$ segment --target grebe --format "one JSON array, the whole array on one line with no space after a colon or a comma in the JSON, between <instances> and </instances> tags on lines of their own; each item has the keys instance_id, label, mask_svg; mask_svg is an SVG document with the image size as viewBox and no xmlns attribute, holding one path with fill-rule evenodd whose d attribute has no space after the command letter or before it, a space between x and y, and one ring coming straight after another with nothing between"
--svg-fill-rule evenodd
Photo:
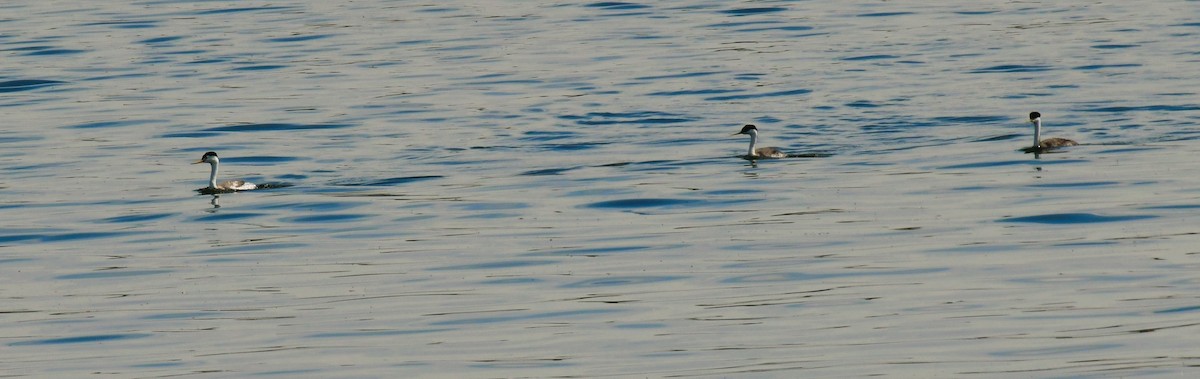
<instances>
[{"instance_id":1,"label":"grebe","mask_svg":"<svg viewBox=\"0 0 1200 379\"><path fill-rule=\"evenodd\" d=\"M258 185L240 180L231 180L222 182L218 184L216 181L216 176L218 171L219 159L216 153L211 151L205 153L200 160L192 164L208 163L212 166L209 181L209 186L197 190L203 193L220 193L242 191L259 189Z\"/></svg>"},{"instance_id":2,"label":"grebe","mask_svg":"<svg viewBox=\"0 0 1200 379\"><path fill-rule=\"evenodd\" d=\"M758 138L758 131L755 125L746 124L740 132L733 134L734 136L744 134L750 135L750 142L747 156L746 157L751 159L760 158L785 158L789 156L777 147L769 147L755 148Z\"/></svg>"},{"instance_id":3,"label":"grebe","mask_svg":"<svg viewBox=\"0 0 1200 379\"><path fill-rule=\"evenodd\" d=\"M1034 125L1034 144L1032 149L1036 150L1051 149L1062 147L1079 145L1078 143L1070 139L1058 138L1048 138L1044 140L1041 139L1041 114L1038 112L1031 112L1029 115L1029 122Z\"/></svg>"}]
</instances>

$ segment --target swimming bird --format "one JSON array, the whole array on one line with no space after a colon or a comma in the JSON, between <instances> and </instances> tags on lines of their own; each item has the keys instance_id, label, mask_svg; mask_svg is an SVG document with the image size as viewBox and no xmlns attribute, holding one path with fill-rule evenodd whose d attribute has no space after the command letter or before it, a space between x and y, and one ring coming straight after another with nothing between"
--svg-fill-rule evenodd
<instances>
[{"instance_id":1,"label":"swimming bird","mask_svg":"<svg viewBox=\"0 0 1200 379\"><path fill-rule=\"evenodd\" d=\"M216 181L216 176L218 171L219 159L215 152L210 151L205 153L200 160L192 164L208 163L211 165L211 169L209 181L209 186L197 190L203 193L218 193L242 191L254 190L260 187L252 183L246 182L242 180L234 180L224 181L218 184Z\"/></svg>"},{"instance_id":2,"label":"swimming bird","mask_svg":"<svg viewBox=\"0 0 1200 379\"><path fill-rule=\"evenodd\" d=\"M750 142L747 156L746 157L751 159L760 158L785 158L789 156L777 147L766 147L756 148L758 137L758 131L755 125L746 124L740 132L733 134L734 136L744 134L750 135Z\"/></svg>"},{"instance_id":3,"label":"swimming bird","mask_svg":"<svg viewBox=\"0 0 1200 379\"><path fill-rule=\"evenodd\" d=\"M1031 112L1029 115L1029 122L1034 125L1034 144L1032 148L1038 150L1060 148L1058 147L1075 146L1079 143L1069 139L1059 138L1048 138L1044 140L1041 139L1041 129L1042 125L1041 120L1041 114L1038 112Z\"/></svg>"}]
</instances>

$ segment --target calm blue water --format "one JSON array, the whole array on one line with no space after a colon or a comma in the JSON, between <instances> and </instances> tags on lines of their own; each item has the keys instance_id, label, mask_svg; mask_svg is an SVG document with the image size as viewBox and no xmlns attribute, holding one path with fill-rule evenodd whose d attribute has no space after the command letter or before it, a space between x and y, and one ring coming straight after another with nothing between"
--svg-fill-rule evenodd
<instances>
[{"instance_id":1,"label":"calm blue water","mask_svg":"<svg viewBox=\"0 0 1200 379\"><path fill-rule=\"evenodd\" d=\"M1110 3L1080 2L736 2L424 3L380 1L291 3L169 0L121 4L19 1L0 4L0 112L0 372L9 377L77 377L102 373L118 377L728 377L1187 377L1195 374L1200 282L1196 209L1200 207L1200 100L1195 2ZM206 184L208 166L189 164L211 149L222 156L221 177L293 186L213 196L194 192ZM1036 156L1018 151L1032 140L1027 113L1044 113L1045 136L1075 138L1083 146ZM746 136L729 136L748 123L759 125L764 144L812 158L746 162Z\"/></svg>"}]
</instances>

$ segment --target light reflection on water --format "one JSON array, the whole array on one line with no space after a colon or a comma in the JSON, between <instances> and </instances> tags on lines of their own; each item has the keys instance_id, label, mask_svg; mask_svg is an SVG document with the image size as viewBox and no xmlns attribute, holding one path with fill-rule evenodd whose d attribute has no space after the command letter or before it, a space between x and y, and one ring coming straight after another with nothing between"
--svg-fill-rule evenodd
<instances>
[{"instance_id":1,"label":"light reflection on water","mask_svg":"<svg viewBox=\"0 0 1200 379\"><path fill-rule=\"evenodd\" d=\"M1193 90L1196 23L1168 4L1093 4L724 3L318 3L295 5L168 2L79 6L22 1L4 6L13 16L0 23L0 105L7 118L0 136L0 285L4 373L21 377L104 372L127 376L172 376L198 372L299 376L813 376L1105 375L1178 377L1196 361L1182 351L1194 347L1195 239L1191 211L1198 206L1193 164L1200 112ZM210 149L224 156L221 176L294 186L233 194L197 195L208 170L187 164ZM1037 157L1019 152L1032 133L1023 117L1034 110L1044 113L1048 136L1071 137L1085 145ZM745 161L745 140L728 136L746 122L760 125L768 143L807 158Z\"/></svg>"}]
</instances>

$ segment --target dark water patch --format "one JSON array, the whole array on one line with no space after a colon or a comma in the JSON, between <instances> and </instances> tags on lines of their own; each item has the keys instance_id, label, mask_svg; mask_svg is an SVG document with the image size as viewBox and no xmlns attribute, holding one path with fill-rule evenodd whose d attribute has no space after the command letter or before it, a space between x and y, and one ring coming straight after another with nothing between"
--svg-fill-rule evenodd
<instances>
[{"instance_id":1,"label":"dark water patch","mask_svg":"<svg viewBox=\"0 0 1200 379\"><path fill-rule=\"evenodd\" d=\"M1200 105L1150 105L1148 106L1122 106L1104 107L1092 108L1076 109L1077 111L1086 112L1122 113L1125 112L1152 111L1193 111L1200 110Z\"/></svg>"},{"instance_id":2,"label":"dark water patch","mask_svg":"<svg viewBox=\"0 0 1200 379\"><path fill-rule=\"evenodd\" d=\"M971 141L974 142L986 142L1003 141L1010 140L1018 138L1026 137L1028 134L1009 134L982 138Z\"/></svg>"},{"instance_id":3,"label":"dark water patch","mask_svg":"<svg viewBox=\"0 0 1200 379\"><path fill-rule=\"evenodd\" d=\"M78 279L93 279L120 278L136 276L154 275L175 272L172 270L136 270L114 269L105 269L107 270L84 273L55 276L55 279L71 280Z\"/></svg>"},{"instance_id":4,"label":"dark water patch","mask_svg":"<svg viewBox=\"0 0 1200 379\"><path fill-rule=\"evenodd\" d=\"M789 8L779 7L755 7L753 8L742 8L725 10L719 11L721 13L737 17L744 16L780 12L785 11Z\"/></svg>"},{"instance_id":5,"label":"dark water patch","mask_svg":"<svg viewBox=\"0 0 1200 379\"><path fill-rule=\"evenodd\" d=\"M119 121L102 121L90 122L69 126L66 128L75 129L93 129L132 126L161 122L165 120L121 120Z\"/></svg>"},{"instance_id":6,"label":"dark water patch","mask_svg":"<svg viewBox=\"0 0 1200 379\"><path fill-rule=\"evenodd\" d=\"M327 38L333 36L329 34L319 34L317 35L301 35L285 37L270 38L263 40L266 42L298 42L315 40Z\"/></svg>"},{"instance_id":7,"label":"dark water patch","mask_svg":"<svg viewBox=\"0 0 1200 379\"><path fill-rule=\"evenodd\" d=\"M517 175L524 176L543 176L560 175L566 172L578 169L583 166L575 166L577 167L555 168L534 170L526 171Z\"/></svg>"},{"instance_id":8,"label":"dark water patch","mask_svg":"<svg viewBox=\"0 0 1200 379\"><path fill-rule=\"evenodd\" d=\"M221 158L221 161L230 162L235 162L242 165L263 165L295 161L300 158L287 156L232 156L234 157Z\"/></svg>"},{"instance_id":9,"label":"dark water patch","mask_svg":"<svg viewBox=\"0 0 1200 379\"><path fill-rule=\"evenodd\" d=\"M615 313L621 311L614 309L578 309L580 310L546 312L529 314L507 315L473 318L434 322L430 325L460 325L483 324L517 321L530 321L540 319L555 319L556 323L564 320L568 320L574 317Z\"/></svg>"},{"instance_id":10,"label":"dark water patch","mask_svg":"<svg viewBox=\"0 0 1200 379\"><path fill-rule=\"evenodd\" d=\"M319 124L270 123L251 123L249 124L239 124L208 128L202 130L206 132L262 132L281 131L304 130L314 130L337 129L345 128L353 126L352 124L339 124L335 123Z\"/></svg>"},{"instance_id":11,"label":"dark water patch","mask_svg":"<svg viewBox=\"0 0 1200 379\"><path fill-rule=\"evenodd\" d=\"M709 71L707 72L693 72L685 73L654 76L637 77L633 79L640 80L659 80L664 79L687 78L713 75L723 73L718 71Z\"/></svg>"},{"instance_id":12,"label":"dark water patch","mask_svg":"<svg viewBox=\"0 0 1200 379\"><path fill-rule=\"evenodd\" d=\"M702 90L684 90L672 91L654 92L645 94L649 96L675 96L698 95L707 95L737 92L741 92L744 90L728 89L730 90L720 89L704 89Z\"/></svg>"},{"instance_id":13,"label":"dark water patch","mask_svg":"<svg viewBox=\"0 0 1200 379\"><path fill-rule=\"evenodd\" d=\"M1082 182L1060 183L1034 184L1028 187L1043 188L1074 188L1085 187L1108 186L1120 184L1119 182L1111 181L1098 181L1094 182Z\"/></svg>"},{"instance_id":14,"label":"dark water patch","mask_svg":"<svg viewBox=\"0 0 1200 379\"><path fill-rule=\"evenodd\" d=\"M704 194L709 195L736 195L757 194L761 194L766 192L766 191L754 189L730 189L726 190L715 190L701 192Z\"/></svg>"},{"instance_id":15,"label":"dark water patch","mask_svg":"<svg viewBox=\"0 0 1200 379\"><path fill-rule=\"evenodd\" d=\"M1174 308L1167 309L1155 311L1152 313L1161 314L1180 313L1193 312L1200 311L1200 304L1195 306L1190 306Z\"/></svg>"},{"instance_id":16,"label":"dark water patch","mask_svg":"<svg viewBox=\"0 0 1200 379\"><path fill-rule=\"evenodd\" d=\"M607 287L648 284L685 279L685 276L674 276L663 275L659 276L615 276L592 279L575 282L562 285L561 288L584 288Z\"/></svg>"},{"instance_id":17,"label":"dark water patch","mask_svg":"<svg viewBox=\"0 0 1200 379\"><path fill-rule=\"evenodd\" d=\"M1098 49L1122 49L1136 47L1141 46L1136 44L1101 44L1099 45L1094 45L1090 47Z\"/></svg>"},{"instance_id":18,"label":"dark water patch","mask_svg":"<svg viewBox=\"0 0 1200 379\"><path fill-rule=\"evenodd\" d=\"M859 100L844 104L846 107L855 108L876 108L881 106L881 105L865 100Z\"/></svg>"},{"instance_id":19,"label":"dark water patch","mask_svg":"<svg viewBox=\"0 0 1200 379\"><path fill-rule=\"evenodd\" d=\"M79 79L82 81L98 81L118 79L140 78L149 77L153 76L153 74L141 72L137 73L116 74L112 75L105 75L90 77ZM151 62L139 62L142 64L151 64Z\"/></svg>"},{"instance_id":20,"label":"dark water patch","mask_svg":"<svg viewBox=\"0 0 1200 379\"><path fill-rule=\"evenodd\" d=\"M118 237L133 234L132 232L76 232L74 233L46 234L22 234L0 235L0 243L18 242L29 241L47 243L53 242L74 241Z\"/></svg>"},{"instance_id":21,"label":"dark water patch","mask_svg":"<svg viewBox=\"0 0 1200 379\"><path fill-rule=\"evenodd\" d=\"M627 199L604 201L587 204L585 207L589 208L612 209L634 209L656 207L673 207L689 205L700 203L700 200L661 198L643 198L639 199Z\"/></svg>"},{"instance_id":22,"label":"dark water patch","mask_svg":"<svg viewBox=\"0 0 1200 379\"><path fill-rule=\"evenodd\" d=\"M422 329L400 330L367 330L348 332L335 332L311 334L307 337L314 338L334 338L339 339L361 337L377 337L392 336L409 335L453 331L458 329L440 328L436 329Z\"/></svg>"},{"instance_id":23,"label":"dark water patch","mask_svg":"<svg viewBox=\"0 0 1200 379\"><path fill-rule=\"evenodd\" d=\"M48 49L44 50L33 51L22 55L29 56L39 56L56 55L60 55L75 54L84 52L87 50L69 49Z\"/></svg>"},{"instance_id":24,"label":"dark water patch","mask_svg":"<svg viewBox=\"0 0 1200 379\"><path fill-rule=\"evenodd\" d=\"M48 87L65 83L61 81L48 80L24 79L22 80L13 80L0 82L0 93L16 92Z\"/></svg>"},{"instance_id":25,"label":"dark water patch","mask_svg":"<svg viewBox=\"0 0 1200 379\"><path fill-rule=\"evenodd\" d=\"M157 26L158 21L148 20L143 20L129 21L123 20L121 21L110 21L96 22L80 24L82 26L112 26L116 28L127 29L135 29L152 28Z\"/></svg>"},{"instance_id":26,"label":"dark water patch","mask_svg":"<svg viewBox=\"0 0 1200 379\"><path fill-rule=\"evenodd\" d=\"M587 7L594 8L600 8L606 10L629 10L649 8L651 6L647 5L624 2L597 2L584 5Z\"/></svg>"},{"instance_id":27,"label":"dark water patch","mask_svg":"<svg viewBox=\"0 0 1200 379\"><path fill-rule=\"evenodd\" d=\"M249 66L236 67L231 70L235 71L255 71L272 70L289 67L285 65L253 65Z\"/></svg>"},{"instance_id":28,"label":"dark water patch","mask_svg":"<svg viewBox=\"0 0 1200 379\"><path fill-rule=\"evenodd\" d=\"M867 61L871 60L894 59L899 58L899 56L891 55L868 55L864 56L859 56L843 58L839 60L846 61Z\"/></svg>"},{"instance_id":29,"label":"dark water patch","mask_svg":"<svg viewBox=\"0 0 1200 379\"><path fill-rule=\"evenodd\" d=\"M267 215L262 213L236 212L223 212L197 217L193 221L203 222L226 221L234 221L265 216Z\"/></svg>"},{"instance_id":30,"label":"dark water patch","mask_svg":"<svg viewBox=\"0 0 1200 379\"><path fill-rule=\"evenodd\" d=\"M186 64L204 64L221 63L225 63L229 61L229 59L223 58L211 58L207 59L198 59L183 63Z\"/></svg>"},{"instance_id":31,"label":"dark water patch","mask_svg":"<svg viewBox=\"0 0 1200 379\"><path fill-rule=\"evenodd\" d=\"M49 163L45 163L28 165L7 167L6 170L9 171L22 171L29 170L36 171L56 167L61 167L66 165L66 162L51 162Z\"/></svg>"},{"instance_id":32,"label":"dark water patch","mask_svg":"<svg viewBox=\"0 0 1200 379\"><path fill-rule=\"evenodd\" d=\"M37 340L14 342L7 345L11 346L51 345L86 343L98 343L141 338L148 337L152 334L138 333L126 333L124 334L106 334L70 337Z\"/></svg>"},{"instance_id":33,"label":"dark water patch","mask_svg":"<svg viewBox=\"0 0 1200 379\"><path fill-rule=\"evenodd\" d=\"M990 14L997 13L997 11L956 11L955 14L968 15L985 15Z\"/></svg>"},{"instance_id":34,"label":"dark water patch","mask_svg":"<svg viewBox=\"0 0 1200 379\"><path fill-rule=\"evenodd\" d=\"M694 118L669 113L653 111L644 111L636 112L590 112L582 116L576 115L563 115L559 116L560 119L569 120L581 125L593 126L598 125L640 124L653 125L672 124L696 121Z\"/></svg>"},{"instance_id":35,"label":"dark water patch","mask_svg":"<svg viewBox=\"0 0 1200 379\"><path fill-rule=\"evenodd\" d=\"M1089 65L1073 67L1072 69L1077 70L1085 71L1112 68L1118 68L1139 67L1143 65L1139 64L1110 64L1108 65Z\"/></svg>"},{"instance_id":36,"label":"dark water patch","mask_svg":"<svg viewBox=\"0 0 1200 379\"><path fill-rule=\"evenodd\" d=\"M796 90L789 90L772 92L755 94L736 95L718 96L706 98L704 99L708 101L719 101L740 100L770 97L777 97L799 95L807 94L812 92L812 90L806 89L798 89Z\"/></svg>"},{"instance_id":37,"label":"dark water patch","mask_svg":"<svg viewBox=\"0 0 1200 379\"><path fill-rule=\"evenodd\" d=\"M460 270L501 269L527 267L555 264L561 262L550 260L511 260L509 261L501 261L449 266L438 267L428 269L433 271L452 270Z\"/></svg>"},{"instance_id":38,"label":"dark water patch","mask_svg":"<svg viewBox=\"0 0 1200 379\"><path fill-rule=\"evenodd\" d=\"M912 12L880 12L876 13L872 13L858 14L857 17L888 17L906 15L915 14Z\"/></svg>"},{"instance_id":39,"label":"dark water patch","mask_svg":"<svg viewBox=\"0 0 1200 379\"><path fill-rule=\"evenodd\" d=\"M1064 225L1069 224L1077 224L1100 223L1141 220L1159 217L1152 215L1135 215L1113 216L1106 216L1089 213L1060 213L1058 214L1052 214L1018 217L1014 217L998 220L998 222L1017 223L1032 223Z\"/></svg>"},{"instance_id":40,"label":"dark water patch","mask_svg":"<svg viewBox=\"0 0 1200 379\"><path fill-rule=\"evenodd\" d=\"M176 215L176 213L155 213L151 214L142 214L122 216L112 217L103 219L99 221L107 223L121 223L142 222L156 220Z\"/></svg>"},{"instance_id":41,"label":"dark water patch","mask_svg":"<svg viewBox=\"0 0 1200 379\"><path fill-rule=\"evenodd\" d=\"M272 13L281 13L275 11L289 10L296 9L296 7L288 6L262 6L260 7L242 7L228 8L204 10L193 12L197 15L211 15L248 12L255 12L272 11Z\"/></svg>"},{"instance_id":42,"label":"dark water patch","mask_svg":"<svg viewBox=\"0 0 1200 379\"><path fill-rule=\"evenodd\" d=\"M179 36L163 36L165 37L160 37L145 39L137 42L147 44L155 44L176 41L185 37Z\"/></svg>"},{"instance_id":43,"label":"dark water patch","mask_svg":"<svg viewBox=\"0 0 1200 379\"><path fill-rule=\"evenodd\" d=\"M1039 72L1051 70L1052 66L1038 65L998 65L989 67L976 69L968 72L971 73L1008 73L1031 72Z\"/></svg>"},{"instance_id":44,"label":"dark water patch","mask_svg":"<svg viewBox=\"0 0 1200 379\"><path fill-rule=\"evenodd\" d=\"M605 145L611 144L611 142L581 142L579 143L547 144L541 145L540 147L546 150L557 151L573 151L586 150Z\"/></svg>"},{"instance_id":45,"label":"dark water patch","mask_svg":"<svg viewBox=\"0 0 1200 379\"><path fill-rule=\"evenodd\" d=\"M15 143L37 141L45 139L45 137L39 136L11 136L7 137L0 137L0 144Z\"/></svg>"},{"instance_id":46,"label":"dark water patch","mask_svg":"<svg viewBox=\"0 0 1200 379\"><path fill-rule=\"evenodd\" d=\"M55 47L51 46L25 46L23 47L19 47L8 49L4 49L0 51L36 51L52 49Z\"/></svg>"},{"instance_id":47,"label":"dark water patch","mask_svg":"<svg viewBox=\"0 0 1200 379\"><path fill-rule=\"evenodd\" d=\"M300 223L331 223L357 221L366 218L371 217L374 215L358 214L318 214L320 215L315 215L292 217L283 220L287 222Z\"/></svg>"},{"instance_id":48,"label":"dark water patch","mask_svg":"<svg viewBox=\"0 0 1200 379\"><path fill-rule=\"evenodd\" d=\"M427 176L398 177L383 179L369 179L345 180L332 183L333 185L340 186L392 186L428 180L443 178L445 176L435 175L429 175Z\"/></svg>"},{"instance_id":49,"label":"dark water patch","mask_svg":"<svg viewBox=\"0 0 1200 379\"><path fill-rule=\"evenodd\" d=\"M813 274L796 272L787 272L747 275L721 280L725 283L766 283L800 281L821 280L837 278L861 276L878 276L911 275L926 274L947 271L949 268L925 268L921 269L893 270L859 270L846 272Z\"/></svg>"},{"instance_id":50,"label":"dark water patch","mask_svg":"<svg viewBox=\"0 0 1200 379\"><path fill-rule=\"evenodd\" d=\"M1181 210L1200 209L1200 204L1184 204L1180 205L1168 205L1152 206L1142 207L1138 209L1157 210Z\"/></svg>"},{"instance_id":51,"label":"dark water patch","mask_svg":"<svg viewBox=\"0 0 1200 379\"><path fill-rule=\"evenodd\" d=\"M736 32L755 33L755 32L772 31L778 30L779 31L787 31L791 32L798 31L808 31L814 29L814 27L808 26L777 26L775 27L765 27L747 28L737 29ZM825 33L818 33L816 34L807 34L803 36L812 36L819 35Z\"/></svg>"}]
</instances>

